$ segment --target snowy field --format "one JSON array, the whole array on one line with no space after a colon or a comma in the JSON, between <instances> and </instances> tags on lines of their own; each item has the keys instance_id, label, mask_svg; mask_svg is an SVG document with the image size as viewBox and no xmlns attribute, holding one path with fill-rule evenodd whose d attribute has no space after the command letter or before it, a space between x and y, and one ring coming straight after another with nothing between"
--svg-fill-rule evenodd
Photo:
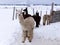
<instances>
[{"instance_id":1,"label":"snowy field","mask_svg":"<svg viewBox=\"0 0 60 45\"><path fill-rule=\"evenodd\" d=\"M41 19L41 23L40 21L41 25L39 25L39 28L35 28L34 31L34 35L33 39L31 43L27 42L29 41L27 39L25 43L22 43L22 34L21 25L19 23L18 19L12 20L13 13L13 9L11 5L11 7L8 6L6 7L4 6L0 6L0 45L60 45L60 22L49 24L51 25L47 25L43 26L42 23L43 20ZM47 13L50 14L50 12L51 6L34 6L36 7L32 6L28 8L29 14L33 14L32 11L33 13L32 8L36 9L35 10L35 13L37 9L40 13L41 10L42 12L41 18L44 14L46 14L46 11L49 11ZM56 6L58 7L54 7L54 10L59 10L60 6ZM24 9L23 5L22 7L20 7L21 9L23 7ZM19 9L19 6L18 8L16 9ZM6 8L8 7L9 7L10 8Z\"/></svg>"}]
</instances>

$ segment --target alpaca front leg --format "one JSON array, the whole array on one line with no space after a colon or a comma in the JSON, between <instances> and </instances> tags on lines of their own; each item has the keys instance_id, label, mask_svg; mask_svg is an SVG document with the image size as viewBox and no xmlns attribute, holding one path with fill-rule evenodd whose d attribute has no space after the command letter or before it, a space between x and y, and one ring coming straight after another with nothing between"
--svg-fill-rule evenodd
<instances>
[{"instance_id":1,"label":"alpaca front leg","mask_svg":"<svg viewBox=\"0 0 60 45\"><path fill-rule=\"evenodd\" d=\"M28 38L29 42L31 42L33 37L33 31L32 31L28 33Z\"/></svg>"},{"instance_id":2,"label":"alpaca front leg","mask_svg":"<svg viewBox=\"0 0 60 45\"><path fill-rule=\"evenodd\" d=\"M39 23L36 23L36 27L39 27Z\"/></svg>"},{"instance_id":3,"label":"alpaca front leg","mask_svg":"<svg viewBox=\"0 0 60 45\"><path fill-rule=\"evenodd\" d=\"M28 38L29 42L31 42L33 38L33 35L30 35Z\"/></svg>"},{"instance_id":4,"label":"alpaca front leg","mask_svg":"<svg viewBox=\"0 0 60 45\"><path fill-rule=\"evenodd\" d=\"M24 43L26 39L26 37L23 37L22 43Z\"/></svg>"},{"instance_id":5,"label":"alpaca front leg","mask_svg":"<svg viewBox=\"0 0 60 45\"><path fill-rule=\"evenodd\" d=\"M22 43L24 43L26 39L26 31L23 31L23 35L22 39L23 37Z\"/></svg>"},{"instance_id":6,"label":"alpaca front leg","mask_svg":"<svg viewBox=\"0 0 60 45\"><path fill-rule=\"evenodd\" d=\"M46 23L46 20L43 20L43 25L47 24Z\"/></svg>"},{"instance_id":7,"label":"alpaca front leg","mask_svg":"<svg viewBox=\"0 0 60 45\"><path fill-rule=\"evenodd\" d=\"M47 25L50 24L50 20L47 20Z\"/></svg>"}]
</instances>

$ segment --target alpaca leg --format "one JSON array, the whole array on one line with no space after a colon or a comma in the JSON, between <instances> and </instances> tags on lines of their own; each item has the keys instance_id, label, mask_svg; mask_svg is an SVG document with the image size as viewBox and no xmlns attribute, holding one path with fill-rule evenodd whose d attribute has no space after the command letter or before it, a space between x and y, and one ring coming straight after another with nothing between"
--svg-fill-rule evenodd
<instances>
[{"instance_id":1,"label":"alpaca leg","mask_svg":"<svg viewBox=\"0 0 60 45\"><path fill-rule=\"evenodd\" d=\"M39 27L39 24L36 20L36 27Z\"/></svg>"},{"instance_id":2,"label":"alpaca leg","mask_svg":"<svg viewBox=\"0 0 60 45\"><path fill-rule=\"evenodd\" d=\"M43 25L47 24L46 23L46 19L43 19Z\"/></svg>"},{"instance_id":3,"label":"alpaca leg","mask_svg":"<svg viewBox=\"0 0 60 45\"><path fill-rule=\"evenodd\" d=\"M29 42L33 41L32 40L32 35L29 37L28 38Z\"/></svg>"},{"instance_id":4,"label":"alpaca leg","mask_svg":"<svg viewBox=\"0 0 60 45\"><path fill-rule=\"evenodd\" d=\"M47 26L48 24L48 19L47 21Z\"/></svg>"},{"instance_id":5,"label":"alpaca leg","mask_svg":"<svg viewBox=\"0 0 60 45\"><path fill-rule=\"evenodd\" d=\"M31 32L28 32L28 38L29 42L31 42L33 37L33 31L29 31Z\"/></svg>"},{"instance_id":6,"label":"alpaca leg","mask_svg":"<svg viewBox=\"0 0 60 45\"><path fill-rule=\"evenodd\" d=\"M40 25L40 20L38 24Z\"/></svg>"},{"instance_id":7,"label":"alpaca leg","mask_svg":"<svg viewBox=\"0 0 60 45\"><path fill-rule=\"evenodd\" d=\"M26 31L23 31L23 38L22 43L24 43L26 39Z\"/></svg>"},{"instance_id":8,"label":"alpaca leg","mask_svg":"<svg viewBox=\"0 0 60 45\"><path fill-rule=\"evenodd\" d=\"M49 18L47 21L47 25L50 24L49 20L50 22Z\"/></svg>"},{"instance_id":9,"label":"alpaca leg","mask_svg":"<svg viewBox=\"0 0 60 45\"><path fill-rule=\"evenodd\" d=\"M26 37L23 37L23 39L22 43L24 43L26 39Z\"/></svg>"},{"instance_id":10,"label":"alpaca leg","mask_svg":"<svg viewBox=\"0 0 60 45\"><path fill-rule=\"evenodd\" d=\"M39 27L39 22L37 20L36 27Z\"/></svg>"},{"instance_id":11,"label":"alpaca leg","mask_svg":"<svg viewBox=\"0 0 60 45\"><path fill-rule=\"evenodd\" d=\"M29 42L31 42L33 38L33 34L31 34L29 40Z\"/></svg>"},{"instance_id":12,"label":"alpaca leg","mask_svg":"<svg viewBox=\"0 0 60 45\"><path fill-rule=\"evenodd\" d=\"M40 22L39 20L37 24L38 26L39 28Z\"/></svg>"}]
</instances>

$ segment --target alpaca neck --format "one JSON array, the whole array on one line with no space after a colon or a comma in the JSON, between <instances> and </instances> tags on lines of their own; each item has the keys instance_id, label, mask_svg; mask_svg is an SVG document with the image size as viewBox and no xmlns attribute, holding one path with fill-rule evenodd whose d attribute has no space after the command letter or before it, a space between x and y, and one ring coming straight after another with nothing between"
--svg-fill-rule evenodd
<instances>
[{"instance_id":1,"label":"alpaca neck","mask_svg":"<svg viewBox=\"0 0 60 45\"><path fill-rule=\"evenodd\" d=\"M19 18L20 23L23 24L24 23L24 19L23 15L20 15Z\"/></svg>"},{"instance_id":2,"label":"alpaca neck","mask_svg":"<svg viewBox=\"0 0 60 45\"><path fill-rule=\"evenodd\" d=\"M28 11L26 11L26 14L28 14Z\"/></svg>"}]
</instances>

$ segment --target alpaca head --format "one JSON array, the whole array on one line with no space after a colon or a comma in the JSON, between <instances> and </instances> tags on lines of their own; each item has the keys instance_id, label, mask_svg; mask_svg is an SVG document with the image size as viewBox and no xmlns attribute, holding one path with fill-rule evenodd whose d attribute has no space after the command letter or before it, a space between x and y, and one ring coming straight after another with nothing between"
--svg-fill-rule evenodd
<instances>
[{"instance_id":1,"label":"alpaca head","mask_svg":"<svg viewBox=\"0 0 60 45\"><path fill-rule=\"evenodd\" d=\"M19 21L23 22L21 21L24 20L23 14L25 13L21 11L23 10L22 9L18 10L20 9L17 10L16 8L16 15L18 15Z\"/></svg>"},{"instance_id":2,"label":"alpaca head","mask_svg":"<svg viewBox=\"0 0 60 45\"><path fill-rule=\"evenodd\" d=\"M27 15L28 13L28 12L27 8L23 10Z\"/></svg>"},{"instance_id":3,"label":"alpaca head","mask_svg":"<svg viewBox=\"0 0 60 45\"><path fill-rule=\"evenodd\" d=\"M36 12L36 15L39 16L39 12Z\"/></svg>"},{"instance_id":4,"label":"alpaca head","mask_svg":"<svg viewBox=\"0 0 60 45\"><path fill-rule=\"evenodd\" d=\"M18 15L22 14L22 9L16 9L16 15Z\"/></svg>"},{"instance_id":5,"label":"alpaca head","mask_svg":"<svg viewBox=\"0 0 60 45\"><path fill-rule=\"evenodd\" d=\"M52 11L51 13L52 17L55 13L55 11Z\"/></svg>"}]
</instances>

